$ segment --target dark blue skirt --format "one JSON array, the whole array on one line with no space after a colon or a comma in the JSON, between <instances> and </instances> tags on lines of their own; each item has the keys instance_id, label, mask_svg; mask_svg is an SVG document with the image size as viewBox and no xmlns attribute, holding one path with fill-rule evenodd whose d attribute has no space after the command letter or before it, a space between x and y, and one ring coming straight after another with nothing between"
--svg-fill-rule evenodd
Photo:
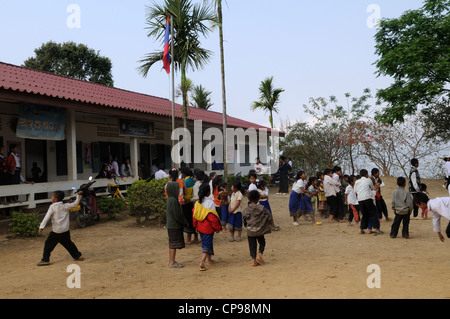
<instances>
[{"instance_id":1,"label":"dark blue skirt","mask_svg":"<svg viewBox=\"0 0 450 319\"><path fill-rule=\"evenodd\" d=\"M299 194L294 191L292 191L290 196L289 203L289 209L290 213L294 213L299 211L304 212L305 210L304 194Z\"/></svg>"}]
</instances>

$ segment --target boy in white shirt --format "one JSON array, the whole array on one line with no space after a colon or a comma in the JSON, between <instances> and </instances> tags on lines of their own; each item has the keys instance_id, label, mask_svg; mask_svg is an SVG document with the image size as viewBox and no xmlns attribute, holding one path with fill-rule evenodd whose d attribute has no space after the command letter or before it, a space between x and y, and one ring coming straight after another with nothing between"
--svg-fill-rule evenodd
<instances>
[{"instance_id":1,"label":"boy in white shirt","mask_svg":"<svg viewBox=\"0 0 450 319\"><path fill-rule=\"evenodd\" d=\"M349 209L348 226L352 225L353 218L354 218L356 223L358 224L360 220L359 213L360 212L359 207L359 202L358 202L356 194L354 190L354 186L356 181L356 177L352 175L352 176L349 177L348 181L349 185L347 187L345 191L345 205L349 205Z\"/></svg>"},{"instance_id":2,"label":"boy in white shirt","mask_svg":"<svg viewBox=\"0 0 450 319\"><path fill-rule=\"evenodd\" d=\"M428 208L428 211L432 213L433 221L433 226L434 230L438 235L439 239L443 242L445 241L444 237L441 233L441 226L440 221L442 216L450 221L450 197L442 198L438 198L430 200L425 193L418 193L414 198L414 205L423 210ZM446 234L449 239L450 237L450 222L446 230Z\"/></svg>"},{"instance_id":3,"label":"boy in white shirt","mask_svg":"<svg viewBox=\"0 0 450 319\"><path fill-rule=\"evenodd\" d=\"M74 260L80 261L84 260L83 256L78 250L75 244L71 241L70 237L69 222L70 224L69 215L70 210L78 206L82 197L82 191L79 191L75 202L66 204L63 203L65 195L63 191L55 191L52 195L52 204L49 208L39 228L39 233L41 234L47 223L51 218L52 224L52 229L45 243L42 261L37 264L38 266L49 265L50 255L53 250L59 242L70 253Z\"/></svg>"}]
</instances>

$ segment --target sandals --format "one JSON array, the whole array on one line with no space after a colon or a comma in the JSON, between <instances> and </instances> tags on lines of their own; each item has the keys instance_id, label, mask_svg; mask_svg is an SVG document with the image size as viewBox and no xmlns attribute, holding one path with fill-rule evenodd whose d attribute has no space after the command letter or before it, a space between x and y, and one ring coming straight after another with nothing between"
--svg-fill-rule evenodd
<instances>
[{"instance_id":1,"label":"sandals","mask_svg":"<svg viewBox=\"0 0 450 319\"><path fill-rule=\"evenodd\" d=\"M173 265L169 265L169 268L183 268L183 265L177 262L176 261Z\"/></svg>"}]
</instances>

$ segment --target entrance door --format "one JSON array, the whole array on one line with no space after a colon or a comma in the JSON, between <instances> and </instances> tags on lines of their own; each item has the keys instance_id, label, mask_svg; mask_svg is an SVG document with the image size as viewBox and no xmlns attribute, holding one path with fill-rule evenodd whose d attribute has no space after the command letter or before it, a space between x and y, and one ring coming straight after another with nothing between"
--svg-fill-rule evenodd
<instances>
[{"instance_id":1,"label":"entrance door","mask_svg":"<svg viewBox=\"0 0 450 319\"><path fill-rule=\"evenodd\" d=\"M142 172L142 176L140 176L144 179L147 179L151 177L152 173L151 168L151 151L150 144L140 144L140 158L139 162Z\"/></svg>"},{"instance_id":2,"label":"entrance door","mask_svg":"<svg viewBox=\"0 0 450 319\"><path fill-rule=\"evenodd\" d=\"M33 181L36 183L48 181L47 170L47 142L44 140L36 140L26 139L25 142L25 160L25 167L26 171L23 171L22 174L26 180Z\"/></svg>"}]
</instances>

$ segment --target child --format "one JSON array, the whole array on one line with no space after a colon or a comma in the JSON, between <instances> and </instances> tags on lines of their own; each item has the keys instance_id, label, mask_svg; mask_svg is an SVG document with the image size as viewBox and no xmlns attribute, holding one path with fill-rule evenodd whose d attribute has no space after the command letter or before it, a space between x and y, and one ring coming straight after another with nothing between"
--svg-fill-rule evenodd
<instances>
[{"instance_id":1,"label":"child","mask_svg":"<svg viewBox=\"0 0 450 319\"><path fill-rule=\"evenodd\" d=\"M272 230L278 231L280 229L279 226L275 226L274 222L273 217L272 211L268 200L269 196L269 189L267 188L267 184L264 180L260 180L257 185L259 194L260 194L260 199L259 204L263 206L270 212L272 220Z\"/></svg>"},{"instance_id":2,"label":"child","mask_svg":"<svg viewBox=\"0 0 450 319\"><path fill-rule=\"evenodd\" d=\"M230 232L226 229L226 226L228 222L228 212L229 200L228 187L227 183L222 183L219 190L220 190L218 194L218 198L220 202L220 214L221 218L222 232L226 233Z\"/></svg>"},{"instance_id":3,"label":"child","mask_svg":"<svg viewBox=\"0 0 450 319\"><path fill-rule=\"evenodd\" d=\"M352 175L348 179L348 184L350 184L346 187L345 194L345 205L348 205L349 209L348 226L352 226L353 217L355 221L358 226L360 220L359 213L360 212L359 207L359 202L358 202L356 194L354 190L354 186L356 181L356 177Z\"/></svg>"},{"instance_id":4,"label":"child","mask_svg":"<svg viewBox=\"0 0 450 319\"><path fill-rule=\"evenodd\" d=\"M290 194L289 204L290 216L293 217L293 225L298 226L298 218L305 213L305 204L303 198L304 194L304 190L306 186L306 182L303 180L307 177L301 178L306 174L302 171L299 171L296 176L296 180L297 180L292 189L291 196Z\"/></svg>"},{"instance_id":5,"label":"child","mask_svg":"<svg viewBox=\"0 0 450 319\"><path fill-rule=\"evenodd\" d=\"M173 181L166 184L166 190L167 195L166 214L166 228L168 232L169 244L169 262L168 266L171 268L182 268L183 265L175 261L176 251L177 250L185 248L184 235L183 229L189 224L182 212L180 204L178 199L179 193L179 184Z\"/></svg>"},{"instance_id":6,"label":"child","mask_svg":"<svg viewBox=\"0 0 450 319\"><path fill-rule=\"evenodd\" d=\"M242 215L243 207L242 203L243 195L241 191L242 186L240 180L235 180L233 183L231 188L232 192L231 199L228 210L229 212L229 221L228 219L229 224L230 238L230 243L235 241L234 235L237 231L237 237L236 241L241 242L242 224Z\"/></svg>"},{"instance_id":7,"label":"child","mask_svg":"<svg viewBox=\"0 0 450 319\"><path fill-rule=\"evenodd\" d=\"M199 193L199 199L195 205L193 217L193 224L194 226L200 234L202 243L202 257L200 265L200 271L206 271L207 269L205 264L206 260L209 267L213 262L211 258L214 254L213 243L214 233L222 230L220 219L216 211L216 204L209 198L211 191L210 187L208 183L205 183L200 186Z\"/></svg>"},{"instance_id":8,"label":"child","mask_svg":"<svg viewBox=\"0 0 450 319\"><path fill-rule=\"evenodd\" d=\"M413 204L412 199L409 193L405 190L406 184L406 179L403 177L398 177L397 182L398 188L393 192L392 199L392 208L395 214L394 222L391 227L390 238L396 238L399 230L400 223L403 223L402 233L402 237L406 239L409 238L409 225L411 212L413 209Z\"/></svg>"},{"instance_id":9,"label":"child","mask_svg":"<svg viewBox=\"0 0 450 319\"><path fill-rule=\"evenodd\" d=\"M303 191L307 194L304 197L305 207L305 211L306 215L309 215L313 224L316 226L318 226L322 224L321 222L316 222L315 219L314 212L315 214L314 209L312 205L312 198L315 198L317 194L315 187L317 184L317 178L313 177L310 177L308 184L308 188ZM304 175L305 177L306 179L306 175Z\"/></svg>"},{"instance_id":10,"label":"child","mask_svg":"<svg viewBox=\"0 0 450 319\"><path fill-rule=\"evenodd\" d=\"M319 182L318 199L318 209L320 216L324 219L328 218L328 207L327 200L325 194L323 181L322 180Z\"/></svg>"},{"instance_id":11,"label":"child","mask_svg":"<svg viewBox=\"0 0 450 319\"><path fill-rule=\"evenodd\" d=\"M55 191L52 195L52 204L49 208L39 228L39 233L42 234L43 230L50 218L52 222L52 229L44 245L43 258L37 265L42 266L50 264L50 254L59 242L68 251L74 260L80 261L84 260L83 256L76 246L71 240L69 226L70 222L69 215L70 210L78 206L82 197L83 192L79 191L75 202L66 204L62 203L65 197L64 191Z\"/></svg>"},{"instance_id":12,"label":"child","mask_svg":"<svg viewBox=\"0 0 450 319\"><path fill-rule=\"evenodd\" d=\"M431 200L428 197L425 193L418 193L414 198L414 205L423 210L428 208L428 211L432 213L433 221L433 226L434 230L438 235L439 239L443 242L446 241L441 233L441 225L440 223L441 217L445 217L446 219L450 220L450 197L442 198L438 198ZM446 234L449 239L450 237L450 223L449 223L446 230Z\"/></svg>"},{"instance_id":13,"label":"child","mask_svg":"<svg viewBox=\"0 0 450 319\"><path fill-rule=\"evenodd\" d=\"M260 193L257 191L252 191L247 195L250 202L247 208L245 208L243 215L243 223L247 230L250 253L252 260L252 268L266 263L262 257L264 252L266 243L264 235L271 233L271 228L272 220L270 212L263 206L258 204L260 197ZM259 249L257 255L257 243L259 243Z\"/></svg>"},{"instance_id":14,"label":"child","mask_svg":"<svg viewBox=\"0 0 450 319\"><path fill-rule=\"evenodd\" d=\"M249 181L250 183L247 192L247 194L252 191L254 190L258 190L257 183L257 175L255 173L251 173L250 175L249 173Z\"/></svg>"},{"instance_id":15,"label":"child","mask_svg":"<svg viewBox=\"0 0 450 319\"><path fill-rule=\"evenodd\" d=\"M427 215L428 217L428 208L427 208L423 210L422 211L421 213L422 219L426 220L428 219ZM425 193L428 197L429 195L429 194L427 190L427 185L422 183L421 185L421 189L423 193Z\"/></svg>"}]
</instances>

